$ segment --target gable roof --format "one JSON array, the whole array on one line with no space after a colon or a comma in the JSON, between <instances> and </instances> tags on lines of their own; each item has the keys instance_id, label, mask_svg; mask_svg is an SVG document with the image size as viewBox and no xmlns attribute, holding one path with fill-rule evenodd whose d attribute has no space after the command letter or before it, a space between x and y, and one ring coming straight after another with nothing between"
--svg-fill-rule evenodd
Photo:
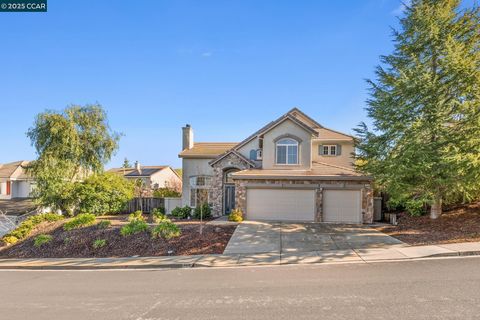
<instances>
[{"instance_id":1,"label":"gable roof","mask_svg":"<svg viewBox=\"0 0 480 320\"><path fill-rule=\"evenodd\" d=\"M317 128L321 128L320 125L297 108L294 108L289 111L274 121L271 122L263 127L257 131L235 146L234 150L237 150L258 136L264 134L283 122L287 120L290 120L311 133L316 136L318 135ZM305 119L309 121L302 120L297 116L300 115ZM312 123L306 123L310 121ZM310 126L314 124L314 127Z\"/></svg>"},{"instance_id":2,"label":"gable roof","mask_svg":"<svg viewBox=\"0 0 480 320\"><path fill-rule=\"evenodd\" d=\"M228 150L213 160L208 163L212 166L216 163L220 161L228 155L231 154L233 154L243 160L247 163L252 167L255 167L256 165L253 161L247 158L240 153L235 150Z\"/></svg>"},{"instance_id":3,"label":"gable roof","mask_svg":"<svg viewBox=\"0 0 480 320\"><path fill-rule=\"evenodd\" d=\"M221 142L217 143L213 142L202 142L194 143L194 146L190 149L185 149L179 153L179 158L199 158L203 159L207 158L215 159L212 164L223 158L231 152L236 151L249 142L259 136L264 134L285 121L289 120L293 122L316 137L315 139L336 140L350 140L354 137L349 135L330 129L324 127L296 107L294 107L282 116L264 126L242 141L238 143L229 143Z\"/></svg>"},{"instance_id":4,"label":"gable roof","mask_svg":"<svg viewBox=\"0 0 480 320\"><path fill-rule=\"evenodd\" d=\"M239 143L235 143L227 142L229 143L222 142L218 143L210 142L196 142L192 148L186 149L179 153L179 158L209 158L213 159L236 146Z\"/></svg>"},{"instance_id":5,"label":"gable roof","mask_svg":"<svg viewBox=\"0 0 480 320\"><path fill-rule=\"evenodd\" d=\"M4 164L0 164L0 178L21 179L27 179L31 177L26 173L26 168L29 162L30 161L20 160L22 161L18 161Z\"/></svg>"}]
</instances>

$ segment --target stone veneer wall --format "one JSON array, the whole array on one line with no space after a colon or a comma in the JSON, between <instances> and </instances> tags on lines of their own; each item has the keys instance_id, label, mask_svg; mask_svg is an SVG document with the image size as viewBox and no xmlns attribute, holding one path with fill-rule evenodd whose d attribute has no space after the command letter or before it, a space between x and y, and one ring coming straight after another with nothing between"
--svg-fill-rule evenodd
<instances>
[{"instance_id":1,"label":"stone veneer wall","mask_svg":"<svg viewBox=\"0 0 480 320\"><path fill-rule=\"evenodd\" d=\"M253 184L257 185L262 184L266 186L270 185L289 184L298 186L301 185L305 185L316 190L316 203L315 222L323 222L323 190L332 188L333 189L342 189L343 186L346 190L353 188L357 190L361 190L362 198L362 217L363 223L373 223L373 190L371 187L370 181L361 181L353 180L349 181L343 180L314 181L310 180L260 180L254 179L250 180L236 180L236 208L242 210L248 220L248 212L246 212L246 197L248 185Z\"/></svg>"},{"instance_id":2,"label":"stone veneer wall","mask_svg":"<svg viewBox=\"0 0 480 320\"><path fill-rule=\"evenodd\" d=\"M234 154L230 154L213 165L212 187L210 191L210 201L212 205L212 214L215 218L223 215L223 204L224 182L224 171L229 169L233 169L244 170L252 167L243 159Z\"/></svg>"}]
</instances>

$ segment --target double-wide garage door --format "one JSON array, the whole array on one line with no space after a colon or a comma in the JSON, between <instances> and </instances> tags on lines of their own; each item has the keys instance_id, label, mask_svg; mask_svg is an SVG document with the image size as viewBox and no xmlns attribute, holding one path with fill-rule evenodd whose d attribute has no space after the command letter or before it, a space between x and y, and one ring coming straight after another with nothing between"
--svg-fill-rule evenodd
<instances>
[{"instance_id":1,"label":"double-wide garage door","mask_svg":"<svg viewBox=\"0 0 480 320\"><path fill-rule=\"evenodd\" d=\"M247 218L250 220L267 220L290 221L314 221L316 208L315 203L315 190L283 189L247 189ZM356 190L323 190L323 221L328 222L351 223L361 223L361 192Z\"/></svg>"},{"instance_id":2,"label":"double-wide garage door","mask_svg":"<svg viewBox=\"0 0 480 320\"><path fill-rule=\"evenodd\" d=\"M315 190L283 189L247 189L247 218L250 220L268 220L291 221L314 221L315 203Z\"/></svg>"}]
</instances>

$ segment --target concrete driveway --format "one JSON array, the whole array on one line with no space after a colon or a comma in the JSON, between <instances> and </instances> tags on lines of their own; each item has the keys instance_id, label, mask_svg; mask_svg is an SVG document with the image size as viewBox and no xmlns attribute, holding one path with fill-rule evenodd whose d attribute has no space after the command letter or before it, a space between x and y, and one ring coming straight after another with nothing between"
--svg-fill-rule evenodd
<instances>
[{"instance_id":1,"label":"concrete driveway","mask_svg":"<svg viewBox=\"0 0 480 320\"><path fill-rule=\"evenodd\" d=\"M349 225L314 223L257 222L251 221L246 221L238 226L226 248L223 254L251 254L266 253L293 254L297 253L339 251L345 250L346 252L359 251L363 249L380 249L407 246L402 242L367 226L359 225Z\"/></svg>"}]
</instances>

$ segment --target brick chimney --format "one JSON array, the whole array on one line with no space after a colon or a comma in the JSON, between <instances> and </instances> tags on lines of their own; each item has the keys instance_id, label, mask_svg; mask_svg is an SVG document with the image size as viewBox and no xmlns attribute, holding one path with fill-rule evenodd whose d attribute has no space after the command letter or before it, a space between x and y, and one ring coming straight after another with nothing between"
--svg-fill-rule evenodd
<instances>
[{"instance_id":1,"label":"brick chimney","mask_svg":"<svg viewBox=\"0 0 480 320\"><path fill-rule=\"evenodd\" d=\"M194 145L194 143L193 130L189 124L186 124L185 127L182 127L182 131L183 135L182 140L182 150L189 149L191 149Z\"/></svg>"}]
</instances>

